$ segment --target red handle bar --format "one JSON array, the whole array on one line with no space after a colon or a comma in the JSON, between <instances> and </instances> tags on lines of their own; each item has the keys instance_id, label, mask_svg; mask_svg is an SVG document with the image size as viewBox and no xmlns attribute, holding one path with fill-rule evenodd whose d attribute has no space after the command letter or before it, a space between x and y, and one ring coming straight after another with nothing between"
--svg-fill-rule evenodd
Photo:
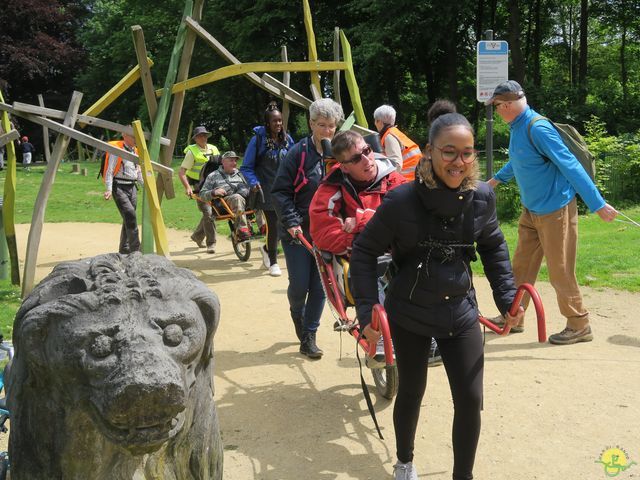
<instances>
[{"instance_id":1,"label":"red handle bar","mask_svg":"<svg viewBox=\"0 0 640 480\"><path fill-rule=\"evenodd\" d=\"M537 318L538 334L538 339L540 343L546 342L546 331L545 316L542 301L536 289L532 285L525 283L519 286L509 311L510 315L514 316L517 314L520 304L525 292L529 293L535 308ZM500 335L507 335L512 327L505 323L504 327L500 328L485 317L480 316L479 319L481 323L491 330Z\"/></svg>"}]
</instances>

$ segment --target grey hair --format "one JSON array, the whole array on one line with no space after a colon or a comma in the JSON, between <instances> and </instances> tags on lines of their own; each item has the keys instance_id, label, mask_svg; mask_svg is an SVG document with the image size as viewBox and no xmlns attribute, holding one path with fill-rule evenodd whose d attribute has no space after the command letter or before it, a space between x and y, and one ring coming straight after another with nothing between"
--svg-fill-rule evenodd
<instances>
[{"instance_id":1,"label":"grey hair","mask_svg":"<svg viewBox=\"0 0 640 480\"><path fill-rule=\"evenodd\" d=\"M396 118L396 110L392 106L384 104L380 106L375 110L373 115L375 120L379 120L383 122L383 124L388 125L394 125Z\"/></svg>"},{"instance_id":2,"label":"grey hair","mask_svg":"<svg viewBox=\"0 0 640 480\"><path fill-rule=\"evenodd\" d=\"M329 120L333 120L337 123L344 119L344 113L341 105L328 98L323 98L315 101L309 106L310 119L315 122L320 116Z\"/></svg>"}]
</instances>

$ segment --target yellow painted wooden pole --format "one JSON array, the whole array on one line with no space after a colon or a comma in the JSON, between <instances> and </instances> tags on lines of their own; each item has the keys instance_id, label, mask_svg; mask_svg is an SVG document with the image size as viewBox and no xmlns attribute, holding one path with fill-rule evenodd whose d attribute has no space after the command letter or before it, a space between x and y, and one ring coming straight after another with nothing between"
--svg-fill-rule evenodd
<instances>
[{"instance_id":1,"label":"yellow painted wooden pole","mask_svg":"<svg viewBox=\"0 0 640 480\"><path fill-rule=\"evenodd\" d=\"M156 182L151 165L151 161L140 120L136 120L132 124L142 171L144 182L145 202L148 206L150 215L150 221L153 232L157 253L169 258L170 256L165 226L162 215L157 189Z\"/></svg>"},{"instance_id":2,"label":"yellow painted wooden pole","mask_svg":"<svg viewBox=\"0 0 640 480\"><path fill-rule=\"evenodd\" d=\"M351 100L356 118L357 124L368 129L368 126L362 105L358 86L356 80L353 65L350 45L343 31L341 29L340 34L344 61L347 65L345 73L345 79L350 95Z\"/></svg>"},{"instance_id":3,"label":"yellow painted wooden pole","mask_svg":"<svg viewBox=\"0 0 640 480\"><path fill-rule=\"evenodd\" d=\"M11 281L13 285L20 285L20 276L15 227L15 210L16 188L17 179L16 176L16 159L15 146L13 142L6 143L6 172L3 197L3 216L2 216L4 231L8 249L11 269ZM3 111L0 115L3 130L8 133L12 130L10 120L7 112ZM4 98L0 90L0 102L4 103Z\"/></svg>"},{"instance_id":4,"label":"yellow painted wooden pole","mask_svg":"<svg viewBox=\"0 0 640 480\"><path fill-rule=\"evenodd\" d=\"M311 12L308 0L303 0L304 21L308 45L308 61L318 61L318 56ZM310 71L312 89L311 89L314 100L322 97L322 91L320 83L320 79L318 71Z\"/></svg>"},{"instance_id":5,"label":"yellow painted wooden pole","mask_svg":"<svg viewBox=\"0 0 640 480\"><path fill-rule=\"evenodd\" d=\"M97 101L82 114L84 115L93 116L97 116L119 97L141 77L141 71L138 65L131 70L115 85ZM147 57L147 61L150 68L153 64L153 61Z\"/></svg>"},{"instance_id":6,"label":"yellow painted wooden pole","mask_svg":"<svg viewBox=\"0 0 640 480\"><path fill-rule=\"evenodd\" d=\"M333 61L323 62L318 61L316 62L252 62L240 64L229 65L207 73L189 79L183 82L175 83L171 89L171 93L175 93L187 90L208 84L220 80L240 75L244 75L251 72L298 72L321 71L346 70L348 66L346 62L337 62ZM163 90L156 90L156 95L161 97Z\"/></svg>"}]
</instances>

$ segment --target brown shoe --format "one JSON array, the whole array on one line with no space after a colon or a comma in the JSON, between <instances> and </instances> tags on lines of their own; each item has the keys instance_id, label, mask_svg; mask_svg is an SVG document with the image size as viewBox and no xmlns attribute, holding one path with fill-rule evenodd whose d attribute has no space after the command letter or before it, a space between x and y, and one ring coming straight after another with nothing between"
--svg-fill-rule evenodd
<instances>
[{"instance_id":1,"label":"brown shoe","mask_svg":"<svg viewBox=\"0 0 640 480\"><path fill-rule=\"evenodd\" d=\"M505 322L506 324L505 319L503 315L499 315L488 320L490 320L490 321L500 328L504 328ZM524 332L524 324L522 323L514 327L511 327L510 332L511 333L520 333Z\"/></svg>"},{"instance_id":2,"label":"brown shoe","mask_svg":"<svg viewBox=\"0 0 640 480\"><path fill-rule=\"evenodd\" d=\"M592 330L588 324L586 327L580 330L575 330L567 327L559 333L554 334L549 337L549 341L551 344L562 345L568 345L583 342L589 342L593 340Z\"/></svg>"}]
</instances>

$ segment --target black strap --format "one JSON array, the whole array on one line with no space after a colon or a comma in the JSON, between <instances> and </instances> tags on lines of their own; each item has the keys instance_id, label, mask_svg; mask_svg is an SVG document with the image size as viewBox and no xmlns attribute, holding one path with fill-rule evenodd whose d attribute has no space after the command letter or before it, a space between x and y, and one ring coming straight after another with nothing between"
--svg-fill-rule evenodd
<instances>
[{"instance_id":1,"label":"black strap","mask_svg":"<svg viewBox=\"0 0 640 480\"><path fill-rule=\"evenodd\" d=\"M362 363L359 354L359 345L356 339L356 355L359 365L361 385L362 389L367 405L371 418L372 418L379 436L381 440L385 440L381 432L370 395L368 387L364 379L362 369Z\"/></svg>"}]
</instances>

